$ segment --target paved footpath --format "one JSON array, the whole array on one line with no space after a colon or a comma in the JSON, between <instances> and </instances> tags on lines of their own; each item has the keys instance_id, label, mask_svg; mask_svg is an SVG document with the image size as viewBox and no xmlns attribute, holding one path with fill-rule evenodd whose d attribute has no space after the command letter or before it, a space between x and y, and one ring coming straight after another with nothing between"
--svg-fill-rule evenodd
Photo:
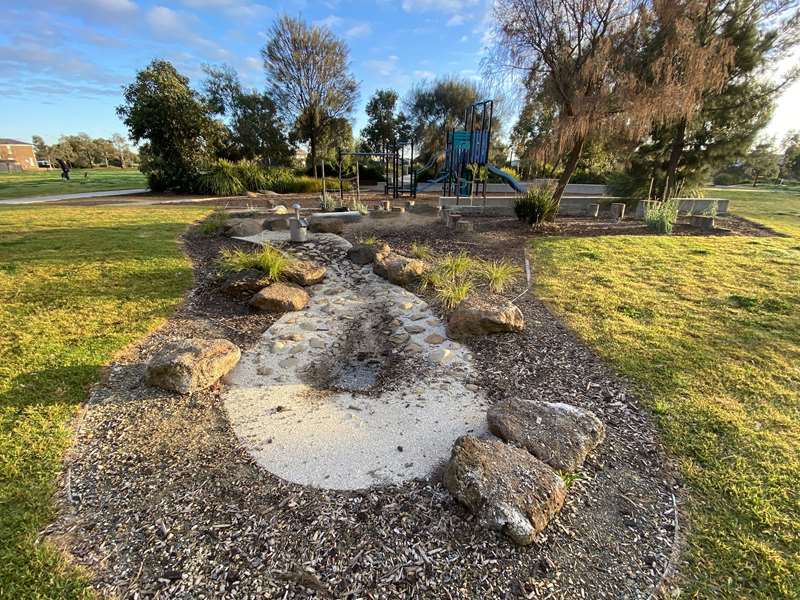
<instances>
[{"instance_id":1,"label":"paved footpath","mask_svg":"<svg viewBox=\"0 0 800 600\"><path fill-rule=\"evenodd\" d=\"M24 197L20 198L0 199L0 205L19 205L50 202L56 201L81 199L101 197L124 196L138 194L142 194L150 191L144 187L138 189L131 189L104 191L48 195Z\"/></svg>"}]
</instances>

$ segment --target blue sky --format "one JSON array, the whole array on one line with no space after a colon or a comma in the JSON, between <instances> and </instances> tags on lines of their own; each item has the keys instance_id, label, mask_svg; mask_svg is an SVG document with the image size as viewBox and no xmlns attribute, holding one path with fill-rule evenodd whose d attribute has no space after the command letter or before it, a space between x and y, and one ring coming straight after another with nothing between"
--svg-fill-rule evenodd
<instances>
[{"instance_id":1,"label":"blue sky","mask_svg":"<svg viewBox=\"0 0 800 600\"><path fill-rule=\"evenodd\" d=\"M327 25L350 45L352 71L361 83L361 98L354 116L357 131L365 124L364 104L375 89L391 87L404 94L414 81L448 73L479 79L484 33L488 26L490 0L285 0L280 2L251 0L180 0L172 3L143 0L57 0L48 4L5 0L0 19L0 136L28 140L36 133L52 144L62 134L85 132L92 136L109 137L113 132L126 133L114 110L121 101L120 87L132 80L136 72L155 57L169 59L198 86L202 78L201 65L227 63L236 68L246 86L263 88L265 83L260 51L265 42L265 34L276 15L284 13ZM800 129L800 85L793 86L782 99L768 133L781 137L784 129ZM798 54L784 66L797 62Z\"/></svg>"}]
</instances>

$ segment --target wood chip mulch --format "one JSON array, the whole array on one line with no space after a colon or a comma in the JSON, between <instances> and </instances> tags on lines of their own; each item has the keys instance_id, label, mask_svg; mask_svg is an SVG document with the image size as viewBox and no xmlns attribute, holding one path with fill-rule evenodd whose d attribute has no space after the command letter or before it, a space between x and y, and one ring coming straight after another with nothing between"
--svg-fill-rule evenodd
<instances>
[{"instance_id":1,"label":"wood chip mulch","mask_svg":"<svg viewBox=\"0 0 800 600\"><path fill-rule=\"evenodd\" d=\"M349 492L313 489L285 482L256 466L237 441L223 412L219 387L182 398L143 384L144 362L165 340L193 335L226 337L246 349L275 318L253 313L243 304L215 293L211 265L220 247L232 241L188 235L184 245L196 268L196 283L184 305L166 325L121 355L93 391L76 429L73 447L65 459L63 483L58 495L59 519L44 533L78 563L87 567L94 588L101 596L127 598L649 598L674 563L677 518L675 500L680 490L657 439L652 422L622 382L534 298L526 294L517 301L527 320L524 334L495 336L471 343L486 388L494 399L506 394L581 405L594 411L606 425L607 439L572 481L565 507L533 545L521 549L502 536L480 528L470 514L454 502L436 476L402 485ZM414 239L452 250L462 249L431 220L422 224L382 232L384 239L400 248ZM511 256L522 249L484 234L472 236L468 251L489 256L502 251Z\"/></svg>"}]
</instances>

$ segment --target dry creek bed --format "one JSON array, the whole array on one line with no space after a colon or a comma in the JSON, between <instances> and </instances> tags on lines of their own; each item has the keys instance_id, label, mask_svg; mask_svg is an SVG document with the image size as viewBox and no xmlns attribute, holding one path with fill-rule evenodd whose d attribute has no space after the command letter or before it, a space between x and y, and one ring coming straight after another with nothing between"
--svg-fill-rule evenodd
<instances>
[{"instance_id":1,"label":"dry creek bed","mask_svg":"<svg viewBox=\"0 0 800 600\"><path fill-rule=\"evenodd\" d=\"M472 516L449 496L436 471L427 479L357 491L335 491L290 484L259 468L233 435L221 399L221 386L183 398L148 386L143 382L144 363L167 340L191 336L227 338L246 350L277 318L251 311L244 303L216 293L212 262L221 247L245 243L188 235L184 248L195 264L196 282L185 303L165 325L120 356L95 388L77 425L74 445L65 460L64 480L58 495L60 517L45 533L90 573L93 587L102 596L134 598L649 598L674 562L677 486L649 419L624 385L537 300L525 294L518 302L526 321L525 333L492 336L468 344L476 359L477 383L492 401L509 394L528 399L565 402L593 410L606 425L606 440L586 462L571 485L564 508L532 546L520 548L498 534L479 528ZM462 249L430 219L383 236L401 249L412 239L426 241L440 249ZM500 246L509 254L521 249L488 233L470 235L468 250L492 256Z\"/></svg>"}]
</instances>

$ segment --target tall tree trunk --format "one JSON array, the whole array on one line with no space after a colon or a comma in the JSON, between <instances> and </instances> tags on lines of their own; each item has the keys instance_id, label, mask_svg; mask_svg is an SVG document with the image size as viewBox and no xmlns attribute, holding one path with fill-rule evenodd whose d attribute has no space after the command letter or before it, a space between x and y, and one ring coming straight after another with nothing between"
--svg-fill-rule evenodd
<instances>
[{"instance_id":1,"label":"tall tree trunk","mask_svg":"<svg viewBox=\"0 0 800 600\"><path fill-rule=\"evenodd\" d=\"M667 173L662 196L662 200L666 201L675 187L677 168L683 152L687 123L684 118L677 126L672 142L670 151L670 155L667 167Z\"/></svg>"},{"instance_id":2,"label":"tall tree trunk","mask_svg":"<svg viewBox=\"0 0 800 600\"><path fill-rule=\"evenodd\" d=\"M563 194L568 183L576 168L582 152L585 142L585 137L581 137L576 141L567 158L562 175L559 179L553 196L559 205Z\"/></svg>"},{"instance_id":3,"label":"tall tree trunk","mask_svg":"<svg viewBox=\"0 0 800 600\"><path fill-rule=\"evenodd\" d=\"M312 134L309 141L311 160L312 162L313 176L316 180L317 176L316 143L316 135Z\"/></svg>"}]
</instances>

